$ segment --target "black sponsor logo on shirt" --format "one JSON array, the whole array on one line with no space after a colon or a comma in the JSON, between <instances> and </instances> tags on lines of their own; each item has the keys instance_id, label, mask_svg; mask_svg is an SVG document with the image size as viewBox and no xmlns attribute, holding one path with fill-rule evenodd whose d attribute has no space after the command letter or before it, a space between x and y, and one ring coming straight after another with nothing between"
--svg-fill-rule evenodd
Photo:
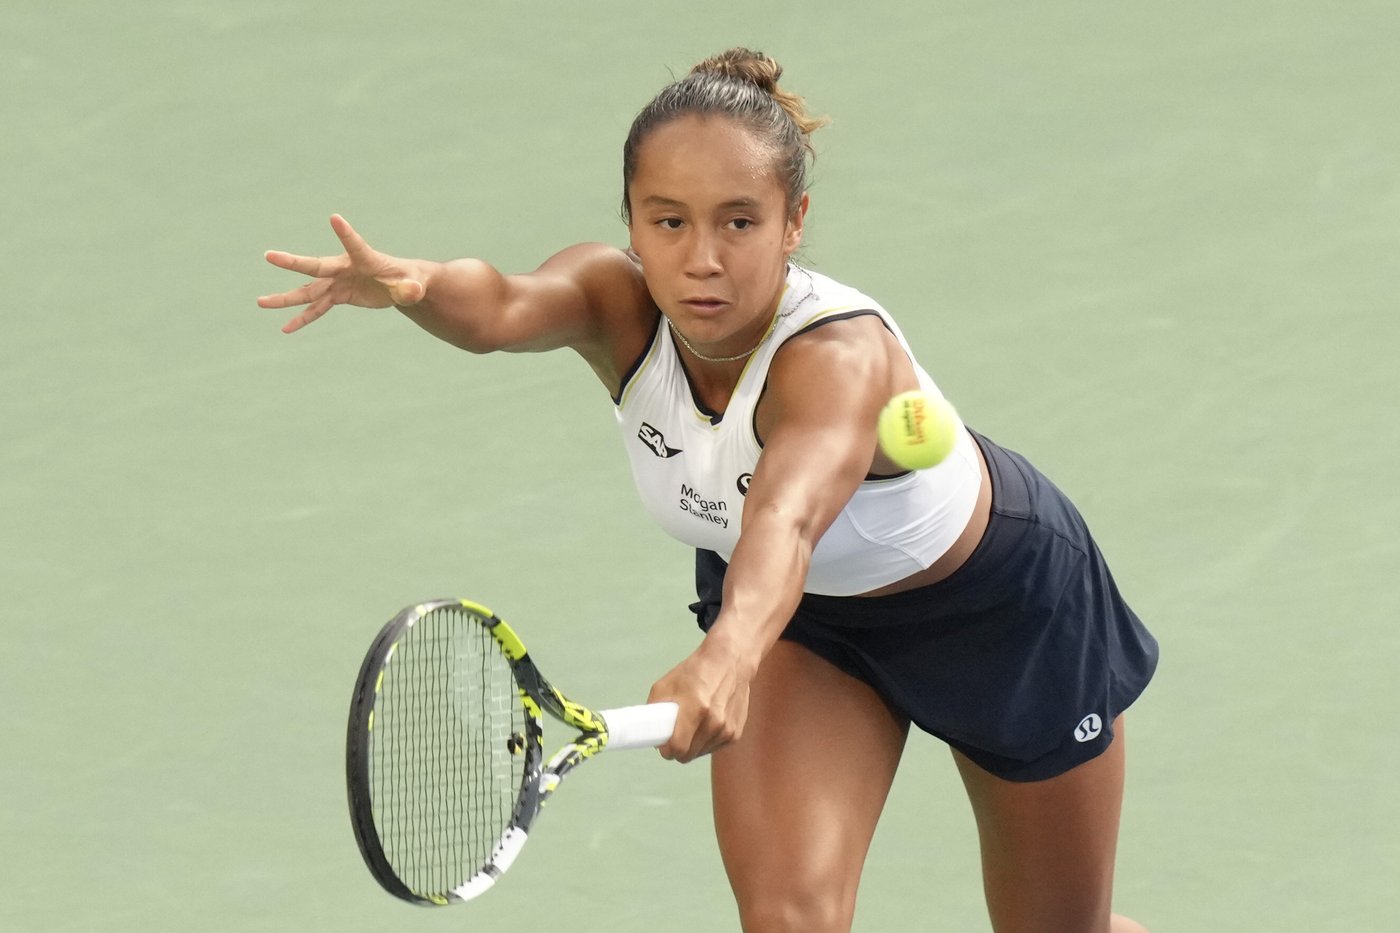
<instances>
[{"instance_id":1,"label":"black sponsor logo on shirt","mask_svg":"<svg viewBox=\"0 0 1400 933\"><path fill-rule=\"evenodd\" d=\"M727 529L729 522L727 501L722 500L711 500L705 498L693 488L683 482L680 486L679 508L689 514Z\"/></svg>"},{"instance_id":2,"label":"black sponsor logo on shirt","mask_svg":"<svg viewBox=\"0 0 1400 933\"><path fill-rule=\"evenodd\" d=\"M648 423L643 422L637 436L655 455L661 458L668 458L673 457L682 452L681 450L667 445L663 434Z\"/></svg>"}]
</instances>

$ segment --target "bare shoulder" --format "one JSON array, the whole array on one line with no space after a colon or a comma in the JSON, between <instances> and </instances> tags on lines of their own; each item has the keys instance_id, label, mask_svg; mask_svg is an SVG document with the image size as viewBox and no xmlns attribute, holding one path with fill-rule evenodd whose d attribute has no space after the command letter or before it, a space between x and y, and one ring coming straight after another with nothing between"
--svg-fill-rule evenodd
<instances>
[{"instance_id":1,"label":"bare shoulder","mask_svg":"<svg viewBox=\"0 0 1400 933\"><path fill-rule=\"evenodd\" d=\"M535 275L565 277L601 306L610 307L638 303L650 305L650 300L640 268L628 252L612 245L599 242L586 242L570 246L554 254L539 267Z\"/></svg>"},{"instance_id":2,"label":"bare shoulder","mask_svg":"<svg viewBox=\"0 0 1400 933\"><path fill-rule=\"evenodd\" d=\"M898 341L877 314L866 314L822 324L789 339L775 355L770 371L770 384L779 387L794 387L806 395L811 387L822 386L831 391L848 392L868 391L888 397L894 386L913 378L913 369ZM832 380L831 373L841 373L841 378Z\"/></svg>"},{"instance_id":3,"label":"bare shoulder","mask_svg":"<svg viewBox=\"0 0 1400 933\"><path fill-rule=\"evenodd\" d=\"M897 392L917 385L917 375L898 341L877 315L870 314L830 322L790 338L776 354L770 367L767 386L756 411L756 422L761 438L777 437L785 426L803 435L849 432L870 434L880 407Z\"/></svg>"},{"instance_id":4,"label":"bare shoulder","mask_svg":"<svg viewBox=\"0 0 1400 933\"><path fill-rule=\"evenodd\" d=\"M608 244L591 242L573 245L551 256L534 274L540 277L566 279L588 309L588 317L593 323L592 339L575 346L612 394L617 394L622 376L645 350L653 335L660 312L651 298L639 265L629 252Z\"/></svg>"}]
</instances>

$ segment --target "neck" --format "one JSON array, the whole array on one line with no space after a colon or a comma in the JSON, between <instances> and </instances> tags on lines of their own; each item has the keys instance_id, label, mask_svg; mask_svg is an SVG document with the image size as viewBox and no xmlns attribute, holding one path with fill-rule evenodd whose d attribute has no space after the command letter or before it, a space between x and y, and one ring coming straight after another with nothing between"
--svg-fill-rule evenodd
<instances>
[{"instance_id":1,"label":"neck","mask_svg":"<svg viewBox=\"0 0 1400 933\"><path fill-rule=\"evenodd\" d=\"M772 327L771 323L757 342L749 349L739 354L724 356L709 356L698 351L668 317L667 323L673 334L690 354L700 360L709 363L728 363L747 359L760 347L771 331Z\"/></svg>"}]
</instances>

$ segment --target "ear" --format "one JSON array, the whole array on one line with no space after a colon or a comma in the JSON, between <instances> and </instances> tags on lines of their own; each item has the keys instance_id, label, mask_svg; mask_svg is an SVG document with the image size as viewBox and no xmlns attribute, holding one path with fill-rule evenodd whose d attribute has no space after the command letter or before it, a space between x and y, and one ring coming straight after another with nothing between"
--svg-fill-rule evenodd
<instances>
[{"instance_id":1,"label":"ear","mask_svg":"<svg viewBox=\"0 0 1400 933\"><path fill-rule=\"evenodd\" d=\"M809 196L805 191L788 221L783 244L785 257L790 257L801 244L806 214L809 206Z\"/></svg>"}]
</instances>

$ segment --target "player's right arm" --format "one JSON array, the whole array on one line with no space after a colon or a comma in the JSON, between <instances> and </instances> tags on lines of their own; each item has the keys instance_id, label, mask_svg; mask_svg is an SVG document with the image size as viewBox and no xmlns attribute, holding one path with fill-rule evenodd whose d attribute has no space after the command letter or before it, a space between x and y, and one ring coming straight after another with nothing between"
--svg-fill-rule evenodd
<instances>
[{"instance_id":1,"label":"player's right arm","mask_svg":"<svg viewBox=\"0 0 1400 933\"><path fill-rule=\"evenodd\" d=\"M394 257L371 248L343 217L333 216L330 223L346 252L336 257L307 257L273 250L265 255L272 265L311 277L311 281L286 292L257 299L261 308L303 307L282 328L289 334L320 318L339 303L377 309L394 306L434 336L474 353L501 351L534 352L572 346L596 368L612 369L619 321L606 319L646 303L640 276L622 251L600 244L583 244L562 250L529 275L505 275L481 260L462 259L444 263Z\"/></svg>"}]
</instances>

